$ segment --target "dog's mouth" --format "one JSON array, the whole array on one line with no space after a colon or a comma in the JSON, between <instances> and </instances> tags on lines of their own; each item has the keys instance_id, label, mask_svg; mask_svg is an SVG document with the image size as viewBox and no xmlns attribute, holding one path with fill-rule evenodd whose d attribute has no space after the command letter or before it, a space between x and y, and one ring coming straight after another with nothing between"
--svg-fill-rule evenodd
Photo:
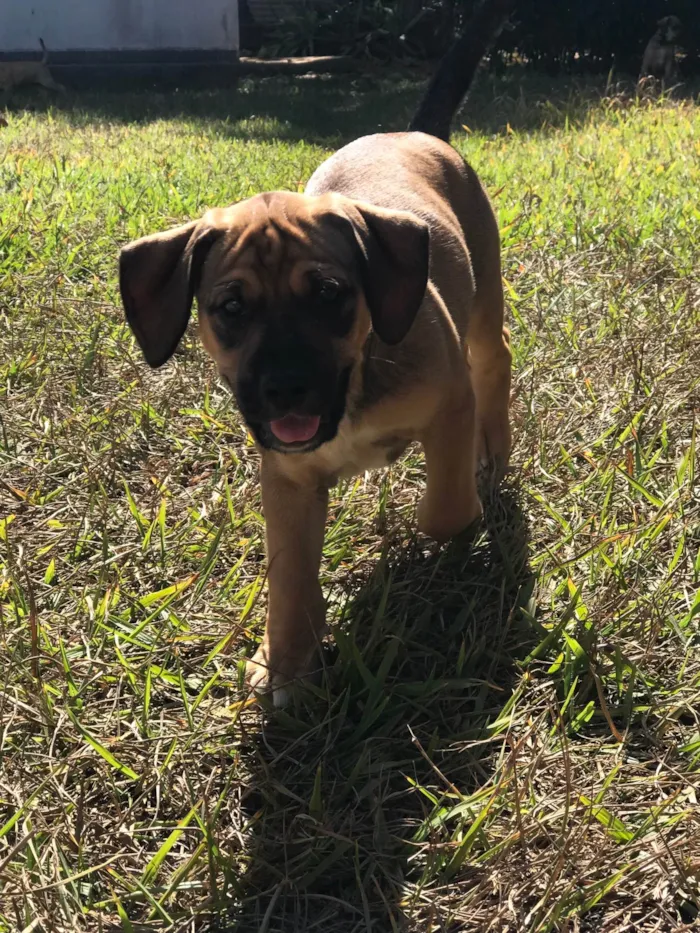
<instances>
[{"instance_id":1,"label":"dog's mouth","mask_svg":"<svg viewBox=\"0 0 700 933\"><path fill-rule=\"evenodd\" d=\"M281 418L270 421L268 426L271 433L278 441L287 446L306 444L313 440L320 428L321 418L317 415L303 415L291 413Z\"/></svg>"},{"instance_id":2,"label":"dog's mouth","mask_svg":"<svg viewBox=\"0 0 700 933\"><path fill-rule=\"evenodd\" d=\"M342 370L331 393L330 404L322 411L317 411L320 406L314 405L316 413L302 412L298 410L281 414L275 411L264 411L257 401L255 393L251 394L244 382L242 390L240 382L236 385L231 377L222 372L224 379L231 389L240 410L251 433L262 448L283 453L308 453L331 441L336 437L340 423L345 414L346 400L352 366L350 365Z\"/></svg>"}]
</instances>

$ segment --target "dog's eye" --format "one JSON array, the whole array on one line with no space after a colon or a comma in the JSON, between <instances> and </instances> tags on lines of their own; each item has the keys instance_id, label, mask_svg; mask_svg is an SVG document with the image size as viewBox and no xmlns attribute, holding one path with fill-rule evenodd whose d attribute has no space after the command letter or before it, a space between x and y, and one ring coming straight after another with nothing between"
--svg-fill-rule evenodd
<instances>
[{"instance_id":1,"label":"dog's eye","mask_svg":"<svg viewBox=\"0 0 700 933\"><path fill-rule=\"evenodd\" d=\"M232 296L220 305L220 310L228 316L234 317L241 315L244 310L244 305L242 299L238 296Z\"/></svg>"},{"instance_id":2,"label":"dog's eye","mask_svg":"<svg viewBox=\"0 0 700 933\"><path fill-rule=\"evenodd\" d=\"M336 301L344 292L343 286L335 280L331 279L319 279L317 287L317 293L318 297L321 301L330 303Z\"/></svg>"},{"instance_id":3,"label":"dog's eye","mask_svg":"<svg viewBox=\"0 0 700 933\"><path fill-rule=\"evenodd\" d=\"M244 337L250 323L250 307L244 300L240 288L236 288L234 283L234 288L228 288L226 294L222 296L217 303L212 305L209 310L211 325L217 337L224 347L232 348L238 346Z\"/></svg>"}]
</instances>

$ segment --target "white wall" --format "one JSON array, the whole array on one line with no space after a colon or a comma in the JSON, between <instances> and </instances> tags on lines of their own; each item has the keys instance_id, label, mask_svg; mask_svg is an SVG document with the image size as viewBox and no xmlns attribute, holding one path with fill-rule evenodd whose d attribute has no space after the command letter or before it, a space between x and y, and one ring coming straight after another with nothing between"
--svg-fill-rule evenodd
<instances>
[{"instance_id":1,"label":"white wall","mask_svg":"<svg viewBox=\"0 0 700 933\"><path fill-rule=\"evenodd\" d=\"M218 49L236 50L238 46L238 23L237 0L0 0L0 51L37 50L41 36L50 51L87 50Z\"/></svg>"}]
</instances>

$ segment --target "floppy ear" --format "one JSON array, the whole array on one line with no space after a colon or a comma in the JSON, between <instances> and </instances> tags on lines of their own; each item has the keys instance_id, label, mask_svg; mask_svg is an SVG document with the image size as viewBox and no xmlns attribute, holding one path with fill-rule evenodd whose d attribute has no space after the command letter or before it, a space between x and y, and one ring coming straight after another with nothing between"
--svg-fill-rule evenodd
<instances>
[{"instance_id":1,"label":"floppy ear","mask_svg":"<svg viewBox=\"0 0 700 933\"><path fill-rule=\"evenodd\" d=\"M148 236L130 243L121 250L119 258L120 291L127 320L149 365L154 368L160 367L172 356L188 325L194 293L198 284L202 265L218 231L196 221L163 233Z\"/></svg>"},{"instance_id":2,"label":"floppy ear","mask_svg":"<svg viewBox=\"0 0 700 933\"><path fill-rule=\"evenodd\" d=\"M365 230L355 228L362 252L362 273L363 287L370 312L374 331L383 342L392 345L403 340L411 327L425 295L429 270L429 229L427 223L408 212L387 210L370 205L356 204L366 226Z\"/></svg>"}]
</instances>

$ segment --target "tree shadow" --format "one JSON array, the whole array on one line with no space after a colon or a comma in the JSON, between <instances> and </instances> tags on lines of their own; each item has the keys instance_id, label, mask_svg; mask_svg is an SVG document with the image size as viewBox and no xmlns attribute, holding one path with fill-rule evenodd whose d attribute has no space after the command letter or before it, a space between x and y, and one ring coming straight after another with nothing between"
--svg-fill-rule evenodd
<instances>
[{"instance_id":1,"label":"tree shadow","mask_svg":"<svg viewBox=\"0 0 700 933\"><path fill-rule=\"evenodd\" d=\"M236 87L212 89L207 88L147 86L123 91L110 87L74 90L60 96L36 89L17 89L4 102L9 112L60 112L78 127L98 121L140 125L159 120L186 121L202 131L241 140L307 142L332 149L367 133L403 130L407 126L431 73L425 67L398 72L370 69L367 74L241 79ZM472 130L495 134L511 130L527 133L541 133L582 120L613 96L621 107L635 100L635 83L627 78L614 85L600 76L572 76L553 78L513 65L502 73L484 72L454 123L457 129L462 121ZM673 91L675 99L693 99L698 83L684 84Z\"/></svg>"},{"instance_id":2,"label":"tree shadow","mask_svg":"<svg viewBox=\"0 0 700 933\"><path fill-rule=\"evenodd\" d=\"M249 770L244 806L250 818L249 870L240 882L235 915L219 921L218 930L279 932L306 931L396 930L425 928L425 899L410 895L432 859L432 882L439 881L438 858L426 840L426 821L454 784L464 795L483 785L493 770L492 761L503 738L490 742L487 724L497 719L519 679L518 662L530 651L534 636L519 610L530 599L534 579L528 563L528 529L519 489L511 484L487 503L485 530L472 540L458 540L439 550L417 540L390 548L357 593L349 599L335 634L336 647L327 653L325 677L312 702L300 700L293 709L268 714L244 739L243 760Z\"/></svg>"},{"instance_id":3,"label":"tree shadow","mask_svg":"<svg viewBox=\"0 0 700 933\"><path fill-rule=\"evenodd\" d=\"M327 146L338 145L369 132L404 129L408 122L422 85L414 79L403 77L376 78L345 75L284 78L242 79L236 87L215 89L184 87L165 88L159 85L127 91L110 88L75 90L59 95L32 88L18 88L0 102L10 112L60 113L78 127L96 122L141 125L170 120L188 123L200 130L239 140L306 142Z\"/></svg>"}]
</instances>

